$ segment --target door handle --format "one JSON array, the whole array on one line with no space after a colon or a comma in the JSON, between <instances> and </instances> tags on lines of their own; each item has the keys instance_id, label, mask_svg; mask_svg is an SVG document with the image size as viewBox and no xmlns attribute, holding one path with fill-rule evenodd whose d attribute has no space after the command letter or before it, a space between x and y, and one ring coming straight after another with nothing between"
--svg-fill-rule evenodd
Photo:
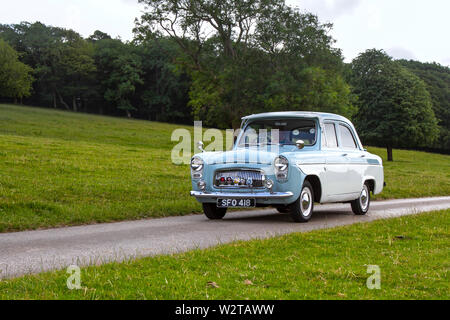
<instances>
[{"instance_id":1,"label":"door handle","mask_svg":"<svg viewBox=\"0 0 450 320\"><path fill-rule=\"evenodd\" d=\"M349 155L345 153L346 154L342 154L343 157L345 157Z\"/></svg>"},{"instance_id":2,"label":"door handle","mask_svg":"<svg viewBox=\"0 0 450 320\"><path fill-rule=\"evenodd\" d=\"M361 158L365 158L367 156L365 155L361 155Z\"/></svg>"}]
</instances>

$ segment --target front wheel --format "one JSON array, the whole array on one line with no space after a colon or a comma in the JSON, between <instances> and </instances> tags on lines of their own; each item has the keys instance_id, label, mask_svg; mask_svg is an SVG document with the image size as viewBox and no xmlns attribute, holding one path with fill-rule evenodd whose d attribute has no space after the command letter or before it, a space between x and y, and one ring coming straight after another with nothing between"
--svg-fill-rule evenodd
<instances>
[{"instance_id":1,"label":"front wheel","mask_svg":"<svg viewBox=\"0 0 450 320\"><path fill-rule=\"evenodd\" d=\"M351 204L352 210L355 215L365 215L369 210L371 197L370 199L370 190L367 184L364 184L363 189L358 199L355 200L351 202Z\"/></svg>"},{"instance_id":2,"label":"front wheel","mask_svg":"<svg viewBox=\"0 0 450 320\"><path fill-rule=\"evenodd\" d=\"M298 200L289 206L290 215L295 222L303 223L308 222L311 218L313 213L314 205L314 197L313 188L311 184L307 181L305 181L299 198Z\"/></svg>"},{"instance_id":3,"label":"front wheel","mask_svg":"<svg viewBox=\"0 0 450 320\"><path fill-rule=\"evenodd\" d=\"M213 220L218 220L222 219L225 215L227 211L227 209L225 208L218 208L216 204L214 203L204 203L203 205L203 209L204 213L208 219Z\"/></svg>"}]
</instances>

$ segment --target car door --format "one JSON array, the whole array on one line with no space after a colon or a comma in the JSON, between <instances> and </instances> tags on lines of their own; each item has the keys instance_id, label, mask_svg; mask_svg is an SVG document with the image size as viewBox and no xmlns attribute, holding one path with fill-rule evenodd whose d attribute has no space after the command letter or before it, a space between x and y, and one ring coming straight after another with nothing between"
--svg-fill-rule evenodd
<instances>
[{"instance_id":1,"label":"car door","mask_svg":"<svg viewBox=\"0 0 450 320\"><path fill-rule=\"evenodd\" d=\"M334 121L325 121L324 124L325 142L324 140L325 145L322 149L323 154L326 159L325 170L325 175L324 173L325 180L322 187L324 194L324 202L333 201L337 201L339 195L348 191L342 189L346 187L345 178L347 171L347 164L346 166L347 158L343 154L342 150L340 150L339 145L337 125Z\"/></svg>"},{"instance_id":2,"label":"car door","mask_svg":"<svg viewBox=\"0 0 450 320\"><path fill-rule=\"evenodd\" d=\"M364 168L366 163L365 154L359 147L355 136L351 127L344 123L337 123L338 132L339 148L343 158L345 158L345 172L343 175L345 183L344 182L341 188L341 194L359 194L362 189L362 183L364 172Z\"/></svg>"}]
</instances>

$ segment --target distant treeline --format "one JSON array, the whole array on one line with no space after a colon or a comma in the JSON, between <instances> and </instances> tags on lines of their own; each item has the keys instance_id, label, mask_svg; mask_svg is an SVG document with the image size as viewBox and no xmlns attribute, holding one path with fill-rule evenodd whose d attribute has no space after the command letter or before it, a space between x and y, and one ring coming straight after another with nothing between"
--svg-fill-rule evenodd
<instances>
[{"instance_id":1,"label":"distant treeline","mask_svg":"<svg viewBox=\"0 0 450 320\"><path fill-rule=\"evenodd\" d=\"M354 63L345 65L340 50L333 47L334 40L327 35L331 25L321 25L313 15L297 15L287 10L284 15L302 23L289 29L268 25L276 18L267 13L267 21L260 17L261 29L256 28L253 37L245 40L231 35L229 40L219 35L196 42L195 37L189 39L149 32L145 27L144 17L135 30L136 37L131 43L112 38L99 30L86 39L75 31L45 25L39 22L8 25L0 25L0 59L4 59L4 72L0 61L0 82L11 83L9 87L0 85L0 101L83 112L177 123L192 123L193 119L203 120L206 125L224 128L237 126L242 115L259 112L290 110L307 110L339 113L351 118L364 130L363 117L358 116L362 103L371 96L363 97L368 88L358 85ZM395 63L421 79L425 83L439 127L439 139L424 139L423 147L450 151L450 68L434 63L401 60ZM407 143L392 142L394 146L414 148L421 147L412 140ZM16 58L21 64L14 67L12 63L6 63L7 56L12 61ZM10 73L10 80L2 80L2 73ZM274 30L284 30L283 36L273 34ZM277 44L272 38L284 39ZM297 44L286 39L299 39ZM239 34L233 31L230 35Z\"/></svg>"},{"instance_id":2,"label":"distant treeline","mask_svg":"<svg viewBox=\"0 0 450 320\"><path fill-rule=\"evenodd\" d=\"M425 82L428 91L431 97L433 106L433 110L438 121L440 129L439 140L434 144L434 148L425 148L429 151L435 149L446 150L446 154L450 152L450 68L436 63L423 63L418 61L408 60L399 60L398 62L409 70Z\"/></svg>"},{"instance_id":3,"label":"distant treeline","mask_svg":"<svg viewBox=\"0 0 450 320\"><path fill-rule=\"evenodd\" d=\"M86 39L74 31L45 25L41 23L25 23L13 25L0 25L0 36L19 53L20 61L33 69L32 75L34 80L30 94L19 98L23 104L70 110L77 112L84 112L118 116L126 116L144 119L169 122L188 123L192 120L191 110L187 105L191 79L187 74L177 67L176 60L179 55L177 46L170 40L162 39L145 41L141 43L125 43L119 39L113 39L105 33L98 31Z\"/></svg>"}]
</instances>

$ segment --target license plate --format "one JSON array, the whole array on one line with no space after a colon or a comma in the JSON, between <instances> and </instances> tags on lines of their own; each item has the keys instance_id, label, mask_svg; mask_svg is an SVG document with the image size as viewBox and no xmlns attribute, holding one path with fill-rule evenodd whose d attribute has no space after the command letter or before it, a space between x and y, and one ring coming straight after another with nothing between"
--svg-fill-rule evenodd
<instances>
[{"instance_id":1,"label":"license plate","mask_svg":"<svg viewBox=\"0 0 450 320\"><path fill-rule=\"evenodd\" d=\"M218 199L217 202L217 207L220 208L246 208L255 207L256 205L256 200L254 199Z\"/></svg>"}]
</instances>

